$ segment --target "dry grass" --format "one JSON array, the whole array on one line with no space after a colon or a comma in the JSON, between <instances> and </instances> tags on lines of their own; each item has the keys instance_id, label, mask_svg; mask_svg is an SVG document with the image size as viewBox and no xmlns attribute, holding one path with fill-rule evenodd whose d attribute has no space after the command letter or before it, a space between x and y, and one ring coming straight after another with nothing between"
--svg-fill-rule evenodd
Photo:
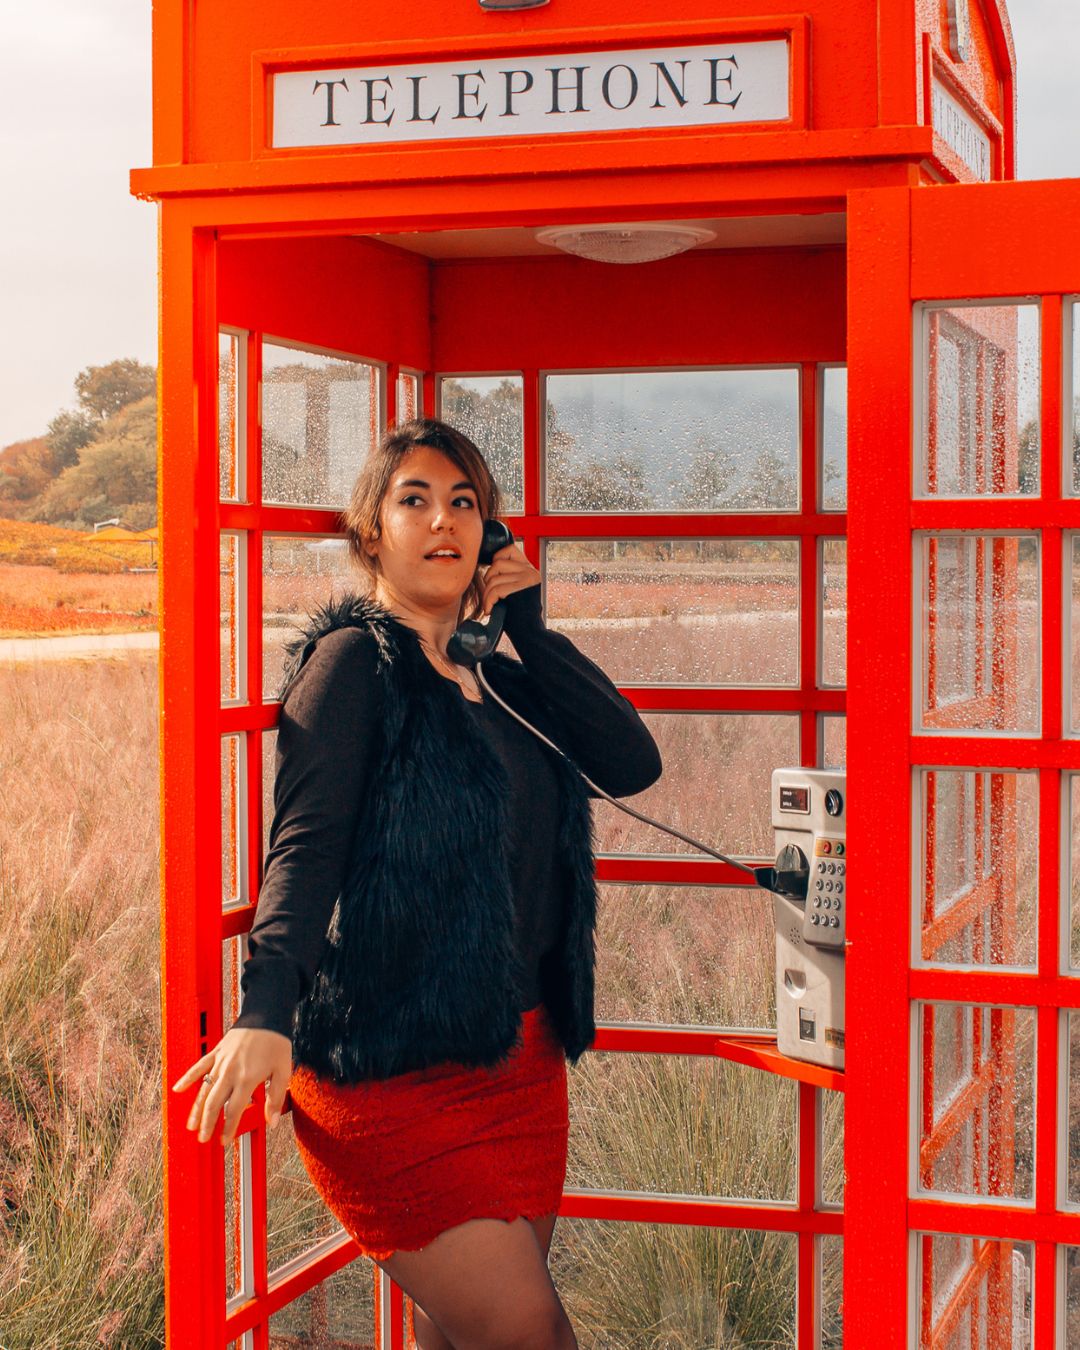
<instances>
[{"instance_id":1,"label":"dry grass","mask_svg":"<svg viewBox=\"0 0 1080 1350\"><path fill-rule=\"evenodd\" d=\"M64 1350L98 1345L146 1347L163 1344L157 832L156 662L132 658L90 664L46 663L0 668L0 797L0 1029L4 1058L0 1088L0 1225L0 1335L6 1350Z\"/></svg>"}]
</instances>

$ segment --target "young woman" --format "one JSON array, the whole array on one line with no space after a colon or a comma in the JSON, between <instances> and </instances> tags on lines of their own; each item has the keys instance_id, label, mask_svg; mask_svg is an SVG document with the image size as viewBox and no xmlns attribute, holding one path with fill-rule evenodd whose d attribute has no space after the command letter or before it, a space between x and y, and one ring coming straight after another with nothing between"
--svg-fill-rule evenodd
<instances>
[{"instance_id":1,"label":"young woman","mask_svg":"<svg viewBox=\"0 0 1080 1350\"><path fill-rule=\"evenodd\" d=\"M231 1029L173 1085L178 1092L200 1082L187 1125L207 1141L221 1116L227 1145L257 1084L266 1082L266 1118L275 1126L289 1089L297 1147L316 1189L357 1242L414 1299L416 1336L422 1350L558 1350L578 1344L548 1273L547 1257L565 1177L568 1127L566 1071L592 1040L595 891L589 792L573 768L484 693L473 670L453 664L446 645L460 622L506 601L506 632L520 660L497 651L483 666L492 689L611 795L636 794L660 778L660 753L637 713L597 666L543 624L539 573L515 544L501 548L483 575L477 567L485 520L499 516L499 491L476 445L445 423L426 418L390 430L360 472L346 516L350 554L368 579L367 594L338 599L317 613L290 649L278 732L274 816L262 887L242 979L243 1006Z\"/></svg>"}]
</instances>

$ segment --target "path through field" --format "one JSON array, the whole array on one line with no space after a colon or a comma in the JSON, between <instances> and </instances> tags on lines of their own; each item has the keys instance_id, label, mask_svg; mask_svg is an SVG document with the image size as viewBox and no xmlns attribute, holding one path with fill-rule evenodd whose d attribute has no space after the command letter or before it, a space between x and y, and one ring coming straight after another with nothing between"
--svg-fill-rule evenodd
<instances>
[{"instance_id":1,"label":"path through field","mask_svg":"<svg viewBox=\"0 0 1080 1350\"><path fill-rule=\"evenodd\" d=\"M80 634L34 638L0 638L0 662L101 657L133 650L157 651L160 637L156 631L110 634Z\"/></svg>"}]
</instances>

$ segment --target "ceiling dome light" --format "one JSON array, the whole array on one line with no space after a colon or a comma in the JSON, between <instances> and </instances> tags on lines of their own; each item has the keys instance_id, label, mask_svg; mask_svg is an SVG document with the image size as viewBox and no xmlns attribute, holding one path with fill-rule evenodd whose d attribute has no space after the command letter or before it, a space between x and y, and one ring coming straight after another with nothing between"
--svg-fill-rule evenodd
<instances>
[{"instance_id":1,"label":"ceiling dome light","mask_svg":"<svg viewBox=\"0 0 1080 1350\"><path fill-rule=\"evenodd\" d=\"M579 226L559 226L538 230L534 236L537 241L595 261L626 264L648 262L677 254L715 238L715 232L704 228L665 224L645 224L632 223Z\"/></svg>"},{"instance_id":2,"label":"ceiling dome light","mask_svg":"<svg viewBox=\"0 0 1080 1350\"><path fill-rule=\"evenodd\" d=\"M491 10L516 10L537 7L547 4L549 0L479 0L480 7Z\"/></svg>"}]
</instances>

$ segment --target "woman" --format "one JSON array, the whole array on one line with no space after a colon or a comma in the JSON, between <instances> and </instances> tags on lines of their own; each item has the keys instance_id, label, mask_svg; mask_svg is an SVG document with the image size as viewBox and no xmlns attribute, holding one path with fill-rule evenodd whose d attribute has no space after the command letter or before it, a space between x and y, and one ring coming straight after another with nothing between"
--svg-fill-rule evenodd
<instances>
[{"instance_id":1,"label":"woman","mask_svg":"<svg viewBox=\"0 0 1080 1350\"><path fill-rule=\"evenodd\" d=\"M389 431L361 471L345 518L351 556L367 574L370 594L335 601L315 615L289 655L278 734L274 816L263 882L242 979L243 1007L231 1030L173 1086L178 1092L201 1080L187 1126L208 1140L221 1113L226 1145L257 1084L266 1082L266 1121L276 1125L288 1086L298 1151L319 1193L357 1242L413 1298L416 1336L422 1350L577 1346L545 1264L567 1167L566 1061L575 1062L593 1038L594 883L589 793L575 770L483 692L474 672L449 660L446 644L462 619L506 601L506 630L520 661L498 652L485 662L484 675L500 697L569 754L585 774L613 796L637 793L658 780L662 764L654 742L630 703L567 638L544 627L539 573L513 543L499 550L483 576L477 568L485 520L499 516L499 493L482 455L468 438L440 421L420 419Z\"/></svg>"}]
</instances>

